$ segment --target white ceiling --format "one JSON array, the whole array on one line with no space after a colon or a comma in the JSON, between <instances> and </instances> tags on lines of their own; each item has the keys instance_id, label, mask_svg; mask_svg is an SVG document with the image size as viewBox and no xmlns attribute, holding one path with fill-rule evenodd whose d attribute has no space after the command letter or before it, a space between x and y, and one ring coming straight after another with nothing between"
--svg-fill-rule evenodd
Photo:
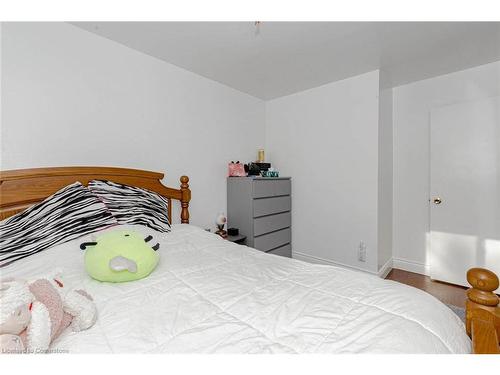
<instances>
[{"instance_id":1,"label":"white ceiling","mask_svg":"<svg viewBox=\"0 0 500 375\"><path fill-rule=\"evenodd\" d=\"M263 99L271 99L377 69L383 70L385 86L395 86L495 61L500 60L500 22L489 23L467 22L406 22L262 22L258 30L252 22L80 22L72 24L221 83Z\"/></svg>"}]
</instances>

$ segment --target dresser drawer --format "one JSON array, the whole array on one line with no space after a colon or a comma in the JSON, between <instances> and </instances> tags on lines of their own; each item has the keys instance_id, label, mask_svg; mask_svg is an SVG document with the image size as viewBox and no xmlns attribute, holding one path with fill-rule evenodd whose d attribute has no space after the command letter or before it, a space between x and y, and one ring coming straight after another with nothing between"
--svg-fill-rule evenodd
<instances>
[{"instance_id":1,"label":"dresser drawer","mask_svg":"<svg viewBox=\"0 0 500 375\"><path fill-rule=\"evenodd\" d=\"M282 256L291 258L292 253L291 252L291 244L288 244L283 246L267 252L268 254L272 254Z\"/></svg>"},{"instance_id":2,"label":"dresser drawer","mask_svg":"<svg viewBox=\"0 0 500 375\"><path fill-rule=\"evenodd\" d=\"M253 205L253 213L254 217L257 217L277 213L279 213L291 210L291 196L280 196L282 197L264 198L254 200Z\"/></svg>"},{"instance_id":3,"label":"dresser drawer","mask_svg":"<svg viewBox=\"0 0 500 375\"><path fill-rule=\"evenodd\" d=\"M254 219L254 236L258 236L264 234L284 228L290 227L291 223L291 216L289 211L284 213L268 216L266 216Z\"/></svg>"},{"instance_id":4,"label":"dresser drawer","mask_svg":"<svg viewBox=\"0 0 500 375\"><path fill-rule=\"evenodd\" d=\"M266 251L282 246L291 242L291 231L289 227L285 229L281 230L254 238L254 247L259 250Z\"/></svg>"},{"instance_id":5,"label":"dresser drawer","mask_svg":"<svg viewBox=\"0 0 500 375\"><path fill-rule=\"evenodd\" d=\"M255 198L270 197L284 195L291 195L291 181L288 179L278 180L280 179L271 179L267 180L264 179L260 180L253 180L253 197Z\"/></svg>"}]
</instances>

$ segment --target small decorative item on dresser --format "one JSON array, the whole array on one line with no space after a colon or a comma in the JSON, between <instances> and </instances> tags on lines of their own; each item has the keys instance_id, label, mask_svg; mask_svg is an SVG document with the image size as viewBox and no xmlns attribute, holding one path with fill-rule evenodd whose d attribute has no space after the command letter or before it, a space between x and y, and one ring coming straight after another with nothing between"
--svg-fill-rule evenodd
<instances>
[{"instance_id":1,"label":"small decorative item on dresser","mask_svg":"<svg viewBox=\"0 0 500 375\"><path fill-rule=\"evenodd\" d=\"M222 213L219 213L216 218L216 224L218 228L218 229L215 233L224 238L227 238L227 233L224 229L225 223L226 225L227 220L226 216Z\"/></svg>"},{"instance_id":2,"label":"small decorative item on dresser","mask_svg":"<svg viewBox=\"0 0 500 375\"><path fill-rule=\"evenodd\" d=\"M271 167L271 163L263 162L255 162L257 163L253 163L258 166L260 171L267 171L272 169Z\"/></svg>"},{"instance_id":3,"label":"small decorative item on dresser","mask_svg":"<svg viewBox=\"0 0 500 375\"><path fill-rule=\"evenodd\" d=\"M265 171L261 171L261 176L264 177L279 177L279 172L275 170L272 168L268 169L270 170Z\"/></svg>"},{"instance_id":4,"label":"small decorative item on dresser","mask_svg":"<svg viewBox=\"0 0 500 375\"><path fill-rule=\"evenodd\" d=\"M253 162L244 165L244 166L246 173L247 171L248 176L259 176L261 172L260 168L258 164L259 163L251 163Z\"/></svg>"},{"instance_id":5,"label":"small decorative item on dresser","mask_svg":"<svg viewBox=\"0 0 500 375\"><path fill-rule=\"evenodd\" d=\"M231 177L246 177L246 173L244 167L244 165L238 161L235 164L232 160L228 165L228 176Z\"/></svg>"},{"instance_id":6,"label":"small decorative item on dresser","mask_svg":"<svg viewBox=\"0 0 500 375\"><path fill-rule=\"evenodd\" d=\"M258 151L258 155L257 162L260 163L264 163L265 158L264 154L265 155L264 149L259 149Z\"/></svg>"}]
</instances>

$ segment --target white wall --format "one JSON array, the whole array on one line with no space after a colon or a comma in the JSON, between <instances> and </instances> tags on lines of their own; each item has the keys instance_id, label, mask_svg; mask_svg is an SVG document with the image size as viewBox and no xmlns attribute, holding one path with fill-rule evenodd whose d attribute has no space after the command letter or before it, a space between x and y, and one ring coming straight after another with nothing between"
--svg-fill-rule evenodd
<instances>
[{"instance_id":1,"label":"white wall","mask_svg":"<svg viewBox=\"0 0 500 375\"><path fill-rule=\"evenodd\" d=\"M379 93L379 130L378 139L379 145L378 158L379 162L378 167L378 268L379 272L385 265L387 267L386 272L390 271L392 255L393 217L393 96L392 89L382 89Z\"/></svg>"},{"instance_id":2,"label":"white wall","mask_svg":"<svg viewBox=\"0 0 500 375\"><path fill-rule=\"evenodd\" d=\"M433 108L500 95L500 62L493 63L454 73L433 78L394 88L393 92L394 150L394 230L393 245L394 267L422 273L428 273L428 251L427 234L430 228L429 217L429 201L430 177L429 162L430 113Z\"/></svg>"},{"instance_id":3,"label":"white wall","mask_svg":"<svg viewBox=\"0 0 500 375\"><path fill-rule=\"evenodd\" d=\"M378 152L378 118L379 72L375 71L362 75L266 102L266 146L269 158L284 176L292 176L292 218L293 224L292 239L293 257L322 262L334 262L374 272L378 272L377 259ZM367 245L367 259L365 263L358 261L358 248L361 240Z\"/></svg>"},{"instance_id":4,"label":"white wall","mask_svg":"<svg viewBox=\"0 0 500 375\"><path fill-rule=\"evenodd\" d=\"M396 267L425 272L428 261L426 235L429 229L429 113L435 107L500 95L500 62L490 64L402 86L389 90L380 91L379 72L372 72L264 103L260 100L65 23L3 23L0 28L1 58L1 169L64 165L110 165L140 168L166 172L165 184L176 187L181 174L189 174L193 191L192 223L212 227L215 213L225 209L225 175L227 160L254 160L256 149L266 145L267 156L282 173L293 177L293 253L309 256L308 260L331 261L376 272L390 255L391 239L389 222L393 221L393 253ZM367 263L357 261L357 250L361 239L368 245ZM393 158L394 202L388 198L391 194L391 168L387 168ZM391 152L391 120L393 124L393 156Z\"/></svg>"},{"instance_id":5,"label":"white wall","mask_svg":"<svg viewBox=\"0 0 500 375\"><path fill-rule=\"evenodd\" d=\"M192 223L212 227L216 213L226 209L226 186L225 179L228 161L237 159L243 161L254 160L258 148L264 146L264 103L258 99L65 23L3 23L2 28L2 88L1 169L8 169L49 166L83 165L121 166L166 172L165 184L177 188L179 175L188 174L194 197L191 204Z\"/></svg>"}]
</instances>

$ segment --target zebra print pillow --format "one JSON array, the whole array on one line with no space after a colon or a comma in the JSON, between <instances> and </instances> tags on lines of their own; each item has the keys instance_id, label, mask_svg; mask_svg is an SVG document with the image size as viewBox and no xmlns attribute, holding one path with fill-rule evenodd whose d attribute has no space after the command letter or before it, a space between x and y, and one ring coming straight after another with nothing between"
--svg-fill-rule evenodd
<instances>
[{"instance_id":1,"label":"zebra print pillow","mask_svg":"<svg viewBox=\"0 0 500 375\"><path fill-rule=\"evenodd\" d=\"M96 196L100 198L120 224L135 224L144 225L160 232L170 232L170 225L168 217L168 200L156 193L142 188L125 185L109 181L93 180L89 182L88 187Z\"/></svg>"},{"instance_id":2,"label":"zebra print pillow","mask_svg":"<svg viewBox=\"0 0 500 375\"><path fill-rule=\"evenodd\" d=\"M104 204L78 181L65 187L43 201L36 204L23 211L0 222L0 267L44 250L55 245L75 239L79 237L117 224L117 222Z\"/></svg>"}]
</instances>

